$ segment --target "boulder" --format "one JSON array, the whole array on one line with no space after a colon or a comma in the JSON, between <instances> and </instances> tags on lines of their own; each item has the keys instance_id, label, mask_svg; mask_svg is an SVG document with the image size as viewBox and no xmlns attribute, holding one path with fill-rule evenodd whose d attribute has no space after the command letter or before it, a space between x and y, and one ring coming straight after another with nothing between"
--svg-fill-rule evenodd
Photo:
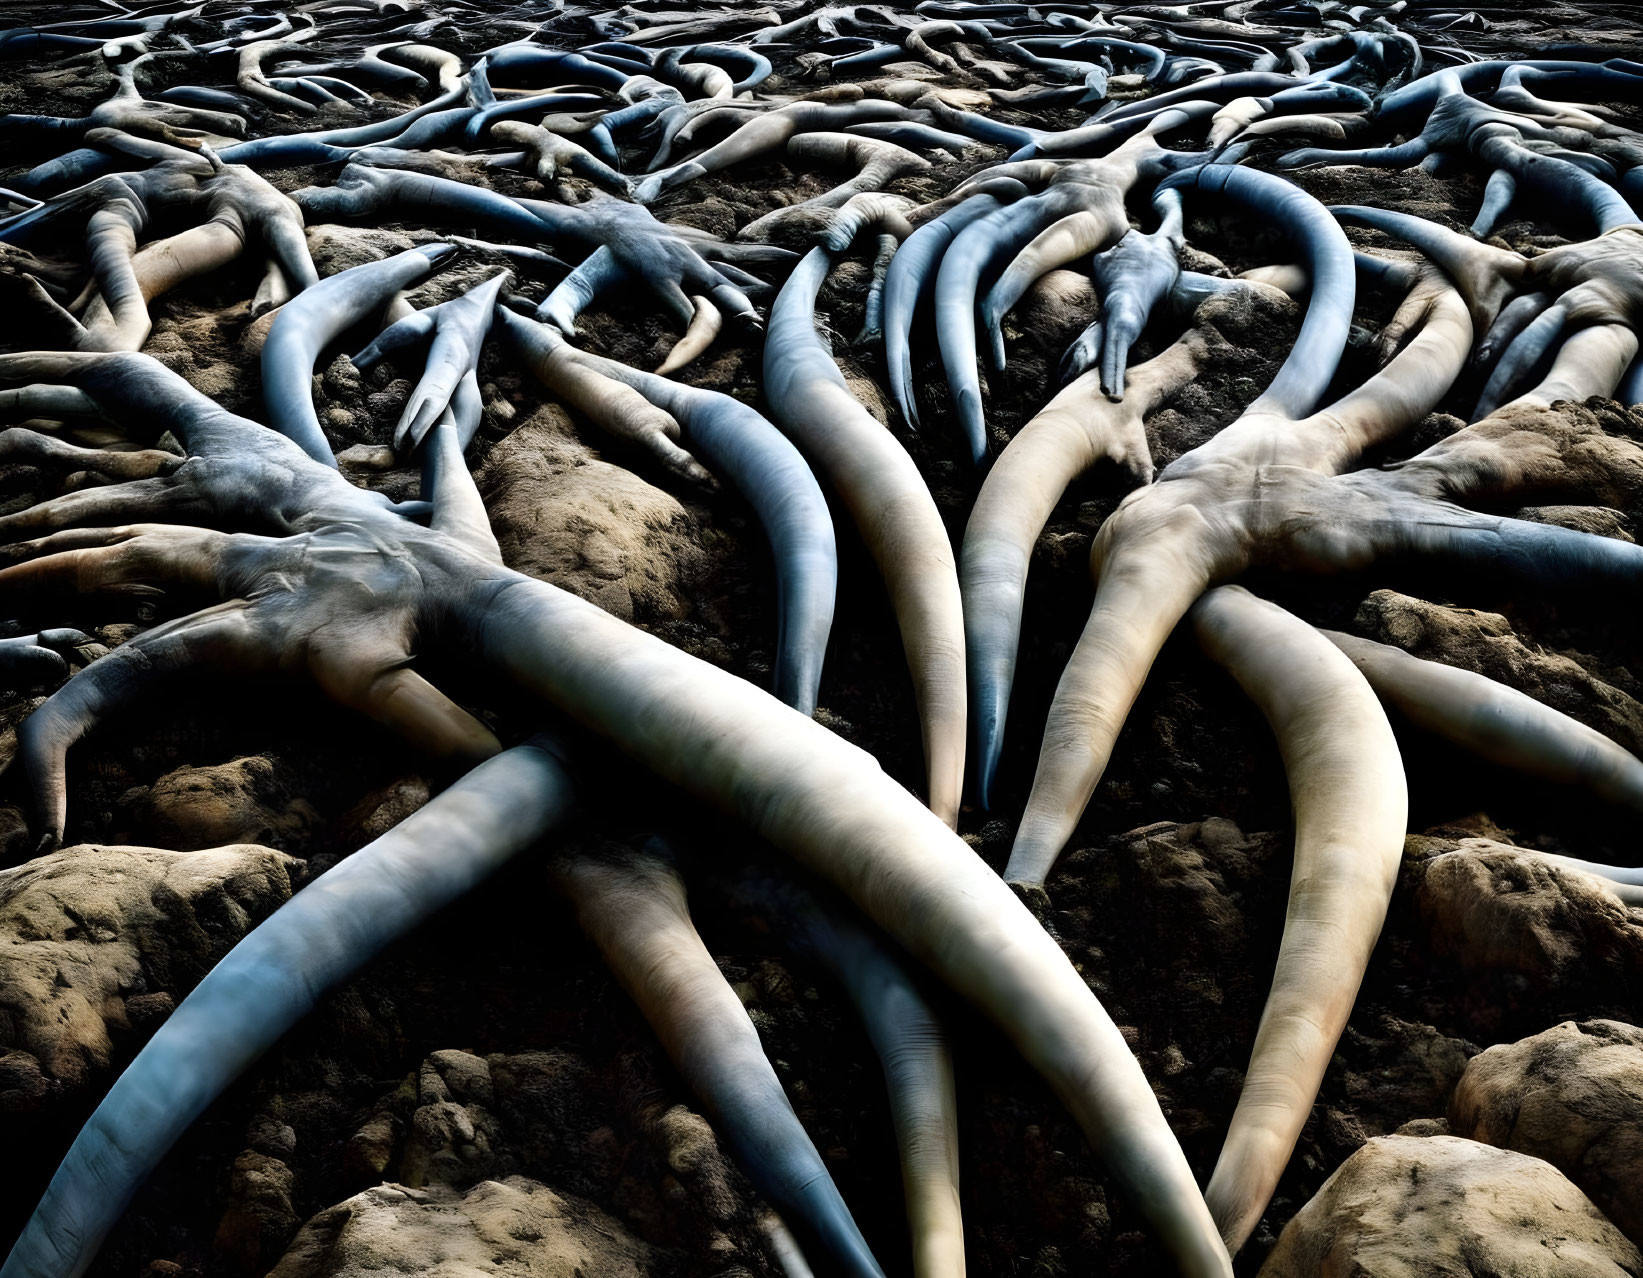
<instances>
[{"instance_id":1,"label":"boulder","mask_svg":"<svg viewBox=\"0 0 1643 1278\"><path fill-rule=\"evenodd\" d=\"M228 1200L214 1240L214 1249L241 1272L263 1272L291 1236L299 1221L293 1206L295 1179L291 1168L279 1158L248 1148L235 1160L229 1181Z\"/></svg>"},{"instance_id":2,"label":"boulder","mask_svg":"<svg viewBox=\"0 0 1643 1278\"><path fill-rule=\"evenodd\" d=\"M392 1278L396 1275L416 1275L420 1278L474 1278L479 1275L515 1278L639 1278L654 1268L653 1249L629 1233L623 1225L588 1203L521 1176L483 1182L464 1193L442 1185L417 1191L396 1185L378 1185L310 1218L271 1273L269 1278Z\"/></svg>"},{"instance_id":3,"label":"boulder","mask_svg":"<svg viewBox=\"0 0 1643 1278\"><path fill-rule=\"evenodd\" d=\"M418 1106L412 1117L401 1170L403 1182L415 1188L432 1182L468 1186L497 1172L498 1125L488 1110L494 1091L487 1061L460 1050L436 1051L422 1063L418 1079Z\"/></svg>"},{"instance_id":4,"label":"boulder","mask_svg":"<svg viewBox=\"0 0 1643 1278\"><path fill-rule=\"evenodd\" d=\"M248 931L291 896L295 859L265 846L239 845L187 853L148 848L86 845L66 849L0 872L0 1110L31 1108L52 1095L80 1087L110 1068L117 1034L158 1024L175 1004Z\"/></svg>"},{"instance_id":5,"label":"boulder","mask_svg":"<svg viewBox=\"0 0 1643 1278\"><path fill-rule=\"evenodd\" d=\"M1345 1033L1340 1085L1359 1119L1383 1124L1368 1134L1380 1134L1441 1110L1477 1048L1467 1040L1446 1035L1431 1025L1395 1016L1383 1010L1363 1008Z\"/></svg>"},{"instance_id":6,"label":"boulder","mask_svg":"<svg viewBox=\"0 0 1643 1278\"><path fill-rule=\"evenodd\" d=\"M1579 720L1634 752L1643 751L1643 706L1637 681L1624 670L1591 670L1571 656L1525 643L1502 614L1431 603L1387 589L1371 593L1358 610L1355 625L1360 632L1420 657L1488 676ZM1552 420L1556 414L1538 414Z\"/></svg>"},{"instance_id":7,"label":"boulder","mask_svg":"<svg viewBox=\"0 0 1643 1278\"><path fill-rule=\"evenodd\" d=\"M1615 1278L1627 1278L1643 1269L1643 1254L1556 1168L1535 1158L1453 1136L1392 1135L1371 1140L1346 1160L1288 1225L1260 1271L1261 1278Z\"/></svg>"},{"instance_id":8,"label":"boulder","mask_svg":"<svg viewBox=\"0 0 1643 1278\"><path fill-rule=\"evenodd\" d=\"M1457 1134L1543 1159L1564 1173L1635 1242L1643 1244L1643 1029L1612 1020L1595 1020L1581 1023L1567 1022L1522 1041L1493 1047L1472 1059L1459 1081L1449 1107L1449 1124Z\"/></svg>"},{"instance_id":9,"label":"boulder","mask_svg":"<svg viewBox=\"0 0 1643 1278\"><path fill-rule=\"evenodd\" d=\"M692 610L689 593L708 565L698 520L675 498L626 469L606 461L579 439L565 411L549 404L530 416L493 449L475 477L507 565L574 593L624 620L685 617Z\"/></svg>"},{"instance_id":10,"label":"boulder","mask_svg":"<svg viewBox=\"0 0 1643 1278\"><path fill-rule=\"evenodd\" d=\"M1554 992L1580 994L1584 1002L1601 996L1597 986L1624 988L1643 973L1643 915L1630 910L1602 880L1492 839L1462 838L1451 851L1409 862L1405 876L1417 911L1429 929L1433 952L1455 959L1465 969L1508 976L1530 998Z\"/></svg>"},{"instance_id":11,"label":"boulder","mask_svg":"<svg viewBox=\"0 0 1643 1278\"><path fill-rule=\"evenodd\" d=\"M238 843L252 843L284 849L299 849L320 818L308 801L289 793L275 761L261 756L245 756L220 765L179 768L159 778L152 786L133 789L121 797L121 808L141 837L180 851Z\"/></svg>"}]
</instances>

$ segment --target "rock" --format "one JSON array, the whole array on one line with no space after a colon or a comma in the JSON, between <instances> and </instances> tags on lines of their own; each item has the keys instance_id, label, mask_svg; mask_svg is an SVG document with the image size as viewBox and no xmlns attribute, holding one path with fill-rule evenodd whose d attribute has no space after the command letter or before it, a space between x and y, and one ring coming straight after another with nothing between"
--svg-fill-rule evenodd
<instances>
[{"instance_id":1,"label":"rock","mask_svg":"<svg viewBox=\"0 0 1643 1278\"><path fill-rule=\"evenodd\" d=\"M309 251L322 277L397 254L413 246L413 239L402 232L367 226L344 226L326 223L308 226L305 231Z\"/></svg>"},{"instance_id":2,"label":"rock","mask_svg":"<svg viewBox=\"0 0 1643 1278\"><path fill-rule=\"evenodd\" d=\"M358 431L358 420L353 412L343 407L330 407L324 412L323 419L328 435L333 437L341 436L346 438ZM338 363L346 363L344 357L339 359Z\"/></svg>"},{"instance_id":3,"label":"rock","mask_svg":"<svg viewBox=\"0 0 1643 1278\"><path fill-rule=\"evenodd\" d=\"M1354 624L1361 632L1421 657L1486 675L1567 714L1615 740L1633 752L1643 751L1643 706L1633 693L1586 669L1571 656L1530 647L1514 633L1508 620L1500 614L1430 603L1388 590L1374 591L1359 608ZM1629 676L1617 670L1612 676L1625 684Z\"/></svg>"},{"instance_id":4,"label":"rock","mask_svg":"<svg viewBox=\"0 0 1643 1278\"><path fill-rule=\"evenodd\" d=\"M1146 427L1155 465L1161 469L1186 452L1207 441L1271 380L1274 356L1287 349L1300 312L1296 304L1274 289L1257 293L1230 292L1205 302L1195 317L1210 340L1210 357L1201 374L1174 398L1172 406L1147 419Z\"/></svg>"},{"instance_id":5,"label":"rock","mask_svg":"<svg viewBox=\"0 0 1643 1278\"><path fill-rule=\"evenodd\" d=\"M605 461L579 439L565 411L550 405L539 409L492 450L476 478L507 565L569 591L626 620L649 617L682 618L693 610L689 592L708 567L697 520L674 498L630 471Z\"/></svg>"},{"instance_id":6,"label":"rock","mask_svg":"<svg viewBox=\"0 0 1643 1278\"><path fill-rule=\"evenodd\" d=\"M1444 1035L1434 1027L1381 1012L1369 1014L1361 1010L1356 1023L1348 1026L1343 1042L1349 1047L1352 1066L1341 1075L1341 1086L1361 1117L1392 1126L1441 1110L1477 1048L1466 1040ZM1389 1130L1384 1124L1375 1134Z\"/></svg>"},{"instance_id":7,"label":"rock","mask_svg":"<svg viewBox=\"0 0 1643 1278\"><path fill-rule=\"evenodd\" d=\"M343 1157L343 1173L351 1180L358 1182L373 1182L381 1179L386 1173L394 1154L396 1127L392 1114L380 1113L374 1115L356 1130L345 1146Z\"/></svg>"},{"instance_id":8,"label":"rock","mask_svg":"<svg viewBox=\"0 0 1643 1278\"><path fill-rule=\"evenodd\" d=\"M1244 916L1221 867L1230 860L1242 866L1259 834L1248 840L1233 822L1220 818L1188 825L1162 823L1123 835L1151 898L1164 910L1192 920L1195 938L1209 956L1221 960L1243 956Z\"/></svg>"},{"instance_id":9,"label":"rock","mask_svg":"<svg viewBox=\"0 0 1643 1278\"><path fill-rule=\"evenodd\" d=\"M1509 975L1525 993L1539 997L1553 991L1582 991L1588 1000L1597 997L1594 981L1626 986L1643 972L1643 915L1632 913L1598 878L1565 868L1502 843L1482 838L1461 840L1455 849L1409 865L1415 908L1428 925L1434 952L1452 957L1465 969Z\"/></svg>"},{"instance_id":10,"label":"rock","mask_svg":"<svg viewBox=\"0 0 1643 1278\"><path fill-rule=\"evenodd\" d=\"M366 796L350 808L339 824L351 841L362 845L381 837L425 805L431 797L430 785L423 777L408 776Z\"/></svg>"},{"instance_id":11,"label":"rock","mask_svg":"<svg viewBox=\"0 0 1643 1278\"><path fill-rule=\"evenodd\" d=\"M1607 507L1576 505L1556 505L1523 508L1516 512L1516 517L1532 522L1548 524L1573 530L1635 543L1631 522L1624 513Z\"/></svg>"},{"instance_id":12,"label":"rock","mask_svg":"<svg viewBox=\"0 0 1643 1278\"><path fill-rule=\"evenodd\" d=\"M572 1133L597 1126L596 1116L588 1111L588 1099L596 1085L585 1062L569 1051L494 1054L485 1059L492 1078L496 1113L508 1126L518 1153L526 1164L552 1165Z\"/></svg>"},{"instance_id":13,"label":"rock","mask_svg":"<svg viewBox=\"0 0 1643 1278\"><path fill-rule=\"evenodd\" d=\"M9 767L16 756L18 746L17 727L45 701L44 697L27 696L4 707L0 712L0 768ZM22 834L28 835L25 827ZM17 819L22 820L20 811Z\"/></svg>"},{"instance_id":14,"label":"rock","mask_svg":"<svg viewBox=\"0 0 1643 1278\"><path fill-rule=\"evenodd\" d=\"M1394 1135L1371 1140L1348 1159L1288 1225L1260 1271L1261 1278L1481 1278L1622 1278L1643 1270L1643 1254L1556 1168L1535 1158L1456 1137Z\"/></svg>"},{"instance_id":15,"label":"rock","mask_svg":"<svg viewBox=\"0 0 1643 1278\"><path fill-rule=\"evenodd\" d=\"M521 1176L485 1182L464 1193L445 1187L417 1190L381 1184L315 1216L303 1227L269 1278L391 1278L395 1275L416 1275L420 1278L472 1278L476 1275L520 1278L641 1278L651 1272L657 1258L654 1250L594 1206Z\"/></svg>"},{"instance_id":16,"label":"rock","mask_svg":"<svg viewBox=\"0 0 1643 1278\"><path fill-rule=\"evenodd\" d=\"M487 1056L500 1142L514 1162L504 1168L546 1177L602 1203L618 1202L626 1220L645 1238L680 1246L696 1257L739 1254L745 1264L763 1251L762 1231L756 1226L762 1207L724 1151L706 1120L687 1106L669 1101L665 1090L632 1057L623 1060L613 1076L601 1081L579 1057L557 1051ZM625 1115L613 1127L606 1120L613 1114ZM621 1085L614 1093L603 1089L617 1079Z\"/></svg>"},{"instance_id":17,"label":"rock","mask_svg":"<svg viewBox=\"0 0 1643 1278\"><path fill-rule=\"evenodd\" d=\"M236 1158L230 1178L228 1202L215 1237L214 1248L231 1261L239 1271L263 1272L292 1236L299 1222L292 1201L295 1179L289 1166L278 1158L248 1148Z\"/></svg>"},{"instance_id":18,"label":"rock","mask_svg":"<svg viewBox=\"0 0 1643 1278\"><path fill-rule=\"evenodd\" d=\"M12 864L26 859L34 843L26 818L19 808L0 804L0 864ZM6 752L5 743L0 740L0 764Z\"/></svg>"},{"instance_id":19,"label":"rock","mask_svg":"<svg viewBox=\"0 0 1643 1278\"><path fill-rule=\"evenodd\" d=\"M465 1052L447 1050L434 1053L421 1066L418 1081L419 1106L413 1114L400 1172L406 1184L416 1188L432 1182L468 1186L497 1172L498 1124L486 1107L492 1101L492 1081L486 1061Z\"/></svg>"},{"instance_id":20,"label":"rock","mask_svg":"<svg viewBox=\"0 0 1643 1278\"><path fill-rule=\"evenodd\" d=\"M1452 458L1463 466L1474 461L1470 441L1482 441L1488 450L1480 460L1485 474L1489 473L1493 456L1509 455L1517 491L1566 492L1578 501L1636 512L1643 507L1643 452L1621 406L1596 399L1583 403L1563 402L1555 413L1527 405L1505 408L1473 426L1452 450Z\"/></svg>"},{"instance_id":21,"label":"rock","mask_svg":"<svg viewBox=\"0 0 1643 1278\"><path fill-rule=\"evenodd\" d=\"M1582 1023L1567 1022L1517 1043L1494 1046L1472 1060L1460 1080L1449 1106L1449 1124L1457 1134L1543 1159L1563 1172L1635 1242L1643 1244L1643 1029L1612 1020L1595 1020Z\"/></svg>"},{"instance_id":22,"label":"rock","mask_svg":"<svg viewBox=\"0 0 1643 1278\"><path fill-rule=\"evenodd\" d=\"M402 1176L407 1184L417 1187L430 1183L471 1184L495 1170L496 1129L488 1114L476 1107L470 1108L447 1101L438 1101L418 1107L414 1114L402 1162Z\"/></svg>"},{"instance_id":23,"label":"rock","mask_svg":"<svg viewBox=\"0 0 1643 1278\"><path fill-rule=\"evenodd\" d=\"M650 1133L664 1151L669 1170L692 1192L706 1215L714 1221L729 1222L745 1209L732 1184L735 1177L711 1127L702 1116L682 1105L672 1105L655 1120Z\"/></svg>"},{"instance_id":24,"label":"rock","mask_svg":"<svg viewBox=\"0 0 1643 1278\"><path fill-rule=\"evenodd\" d=\"M334 399L347 396L361 396L363 392L363 385L359 371L348 357L343 356L334 360L322 373L321 380L324 393Z\"/></svg>"},{"instance_id":25,"label":"rock","mask_svg":"<svg viewBox=\"0 0 1643 1278\"><path fill-rule=\"evenodd\" d=\"M355 444L337 453L337 460L340 468L345 471L353 470L378 472L394 469L400 461L391 445Z\"/></svg>"},{"instance_id":26,"label":"rock","mask_svg":"<svg viewBox=\"0 0 1643 1278\"><path fill-rule=\"evenodd\" d=\"M133 789L121 797L121 805L138 836L181 851L247 842L284 849L300 848L320 818L308 801L288 793L277 763L263 756L246 756L215 766L180 768L159 778L152 786Z\"/></svg>"},{"instance_id":27,"label":"rock","mask_svg":"<svg viewBox=\"0 0 1643 1278\"><path fill-rule=\"evenodd\" d=\"M289 1160L297 1149L297 1138L293 1126L265 1114L254 1119L247 1133L247 1143L251 1149L275 1158Z\"/></svg>"},{"instance_id":28,"label":"rock","mask_svg":"<svg viewBox=\"0 0 1643 1278\"><path fill-rule=\"evenodd\" d=\"M114 1037L129 1027L128 1006L139 998L164 993L180 999L252 927L290 897L296 860L270 848L242 845L185 853L148 848L88 845L69 848L0 873L0 1110L34 1108L52 1094L82 1087L111 1065Z\"/></svg>"}]
</instances>

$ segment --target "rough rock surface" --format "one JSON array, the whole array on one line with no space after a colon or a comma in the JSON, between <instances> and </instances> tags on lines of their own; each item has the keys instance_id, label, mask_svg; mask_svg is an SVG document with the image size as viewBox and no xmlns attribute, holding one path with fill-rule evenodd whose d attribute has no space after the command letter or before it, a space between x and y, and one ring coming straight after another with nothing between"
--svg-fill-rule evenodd
<instances>
[{"instance_id":1,"label":"rough rock surface","mask_svg":"<svg viewBox=\"0 0 1643 1278\"><path fill-rule=\"evenodd\" d=\"M1453 850L1416 863L1410 869L1416 909L1427 922L1434 952L1453 957L1463 968L1505 976L1522 997L1591 995L1591 985L1629 985L1643 970L1643 914L1628 909L1600 879L1552 863L1491 839L1466 839Z\"/></svg>"},{"instance_id":2,"label":"rough rock surface","mask_svg":"<svg viewBox=\"0 0 1643 1278\"><path fill-rule=\"evenodd\" d=\"M418 1106L411 1119L411 1130L402 1159L401 1177L408 1186L419 1187L427 1183L470 1184L490 1174L494 1167L493 1146L496 1140L496 1124L486 1108L492 1101L492 1082L487 1062L466 1052L446 1050L434 1053L422 1066L418 1080Z\"/></svg>"},{"instance_id":3,"label":"rough rock surface","mask_svg":"<svg viewBox=\"0 0 1643 1278\"><path fill-rule=\"evenodd\" d=\"M476 477L506 562L513 568L575 593L625 620L682 617L691 611L690 589L706 565L697 522L678 500L632 471L606 461L579 440L567 414L557 406L544 406L524 421L492 451Z\"/></svg>"},{"instance_id":4,"label":"rough rock surface","mask_svg":"<svg viewBox=\"0 0 1643 1278\"><path fill-rule=\"evenodd\" d=\"M1525 693L1608 735L1635 753L1643 750L1643 705L1637 680L1624 669L1594 671L1592 659L1542 649L1519 638L1507 616L1497 613L1433 603L1386 589L1370 593L1358 611L1356 622L1362 632L1418 656L1485 675Z\"/></svg>"},{"instance_id":5,"label":"rough rock surface","mask_svg":"<svg viewBox=\"0 0 1643 1278\"><path fill-rule=\"evenodd\" d=\"M235 1160L230 1178L228 1205L214 1239L214 1248L245 1270L265 1270L298 1224L292 1200L295 1178L290 1166L280 1158L249 1148Z\"/></svg>"},{"instance_id":6,"label":"rough rock surface","mask_svg":"<svg viewBox=\"0 0 1643 1278\"><path fill-rule=\"evenodd\" d=\"M1541 1158L1560 1169L1635 1242L1643 1243L1643 1029L1612 1020L1594 1020L1583 1023L1567 1022L1520 1042L1495 1046L1473 1058L1460 1080L1449 1106L1449 1124L1456 1134Z\"/></svg>"},{"instance_id":7,"label":"rough rock surface","mask_svg":"<svg viewBox=\"0 0 1643 1278\"><path fill-rule=\"evenodd\" d=\"M75 846L0 872L0 1111L33 1108L65 1089L78 1089L110 1066L116 1038L141 1025L151 1029L229 948L291 894L294 859L266 847L243 845L186 853L148 848L112 846Z\"/></svg>"},{"instance_id":8,"label":"rough rock surface","mask_svg":"<svg viewBox=\"0 0 1643 1278\"><path fill-rule=\"evenodd\" d=\"M135 788L120 801L140 837L180 851L236 843L253 843L284 849L299 848L319 818L309 801L286 793L275 764L264 757L248 756L219 765L178 769L159 778L151 787Z\"/></svg>"},{"instance_id":9,"label":"rough rock surface","mask_svg":"<svg viewBox=\"0 0 1643 1278\"><path fill-rule=\"evenodd\" d=\"M1576 494L1584 506L1594 502L1635 512L1643 503L1643 452L1624 414L1614 405L1598 400L1583 404L1567 403L1558 414L1546 414L1527 407L1510 408L1495 415L1487 429L1474 431L1469 439L1485 439L1510 450L1511 463L1526 481L1525 490L1549 496Z\"/></svg>"},{"instance_id":10,"label":"rough rock surface","mask_svg":"<svg viewBox=\"0 0 1643 1278\"><path fill-rule=\"evenodd\" d=\"M385 1183L312 1217L271 1273L271 1278L389 1278L393 1275L418 1275L424 1278L472 1278L473 1274L512 1278L636 1278L655 1272L653 1250L630 1234L620 1223L583 1200L567 1197L522 1176L483 1182L464 1194L442 1186L418 1191Z\"/></svg>"},{"instance_id":11,"label":"rough rock surface","mask_svg":"<svg viewBox=\"0 0 1643 1278\"><path fill-rule=\"evenodd\" d=\"M1393 1135L1372 1140L1346 1161L1285 1229L1260 1273L1262 1278L1444 1278L1623 1278L1643 1271L1643 1254L1555 1168L1534 1158L1452 1136Z\"/></svg>"},{"instance_id":12,"label":"rough rock surface","mask_svg":"<svg viewBox=\"0 0 1643 1278\"><path fill-rule=\"evenodd\" d=\"M480 1056L466 1050L433 1051L409 1077L377 1100L363 1119L357 1111L340 1153L342 1181L330 1177L327 1156L311 1178L299 1178L297 1197L315 1206L383 1179L407 1190L468 1190L483 1181L522 1176L591 1202L615 1204L629 1228L649 1244L683 1248L698 1258L747 1264L760 1252L761 1205L719 1146L712 1129L697 1112L666 1099L670 1093L635 1060L623 1055L613 1069L620 1091L608 1093L588 1061L558 1050ZM269 1138L270 1122L253 1123L252 1150L295 1164L303 1161ZM254 1212L240 1211L234 1222L239 1231ZM218 1228L219 1251L228 1221ZM277 1100L274 1110L291 1112Z\"/></svg>"}]
</instances>

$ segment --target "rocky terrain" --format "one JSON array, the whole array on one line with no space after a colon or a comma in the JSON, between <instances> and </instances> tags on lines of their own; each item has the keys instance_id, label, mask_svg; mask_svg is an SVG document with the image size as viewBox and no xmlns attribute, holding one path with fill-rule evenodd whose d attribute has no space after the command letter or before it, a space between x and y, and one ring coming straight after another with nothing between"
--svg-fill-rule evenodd
<instances>
[{"instance_id":1,"label":"rocky terrain","mask_svg":"<svg viewBox=\"0 0 1643 1278\"><path fill-rule=\"evenodd\" d=\"M879 1066L840 992L722 883L722 869L769 855L746 834L591 740L576 742L580 813L562 845L541 846L392 948L252 1067L167 1156L102 1250L94 1275L314 1278L367 1274L738 1278L784 1272L770 1215L553 889L553 859L667 833L683 847L693 911L723 974L747 1008L789 1097L887 1273L908 1270L899 1174ZM1410 833L1389 920L1297 1151L1237 1272L1253 1276L1643 1274L1643 903L1524 850L1627 865L1637 859L1633 817L1575 791L1493 767L1393 717L1410 784ZM72 752L67 847L37 857L18 768L0 783L0 1106L7 1132L0 1240L17 1235L74 1135L122 1068L214 962L302 886L418 809L456 776L301 682L197 677L113 719ZM1045 888L1019 891L1123 1030L1201 1181L1208 1176L1237 1097L1285 919L1292 831L1284 771L1266 722L1183 630L1165 647L1077 833ZM506 561L751 682L769 684L777 623L770 552L749 510L728 488L689 484L568 412L494 342L479 365L485 417L468 458ZM1380 567L1328 579L1258 575L1246 583L1311 621L1502 680L1643 754L1643 693L1630 600ZM1049 1090L972 1011L932 987L955 1043L969 1272L1010 1278L1161 1273L1160 1251ZM1088 544L1133 481L1100 466L1067 493L1035 548L1009 736L992 811L965 806L957 829L979 858L1002 870L1030 782L1046 707L1090 604ZM924 774L912 690L887 600L867 552L841 520L838 608L816 717L919 792ZM933 354L916 366L930 406L917 433L890 406L880 348L857 345L871 256L857 253L830 276L819 311L852 390L913 455L957 544L981 479L951 421ZM261 417L256 266L237 264L156 301L146 350L233 411ZM1159 468L1215 434L1268 382L1294 337L1300 308L1254 304L1228 311L1206 372L1147 425ZM398 499L416 495L417 470L388 447L413 379L391 361L361 374L345 356L329 348L316 372L314 402L348 479ZM987 380L994 452L1054 393L1057 363L1095 309L1087 278L1069 270L1048 276L1007 321L1008 367ZM1559 42L1639 48L1619 5L1486 9L1445 36L1475 55L1522 57ZM699 180L655 202L656 217L729 236L759 215L825 189L825 178L769 161ZM16 590L0 600L6 636L72 624L93 638L70 663L76 669L190 605L176 597L39 596ZM1460 229L1481 198L1478 175L1337 167L1294 174L1320 200L1396 207ZM1503 512L1632 542L1643 507L1643 411L1596 399L1558 410L1618 452L1633 481L1607 506L1511 506ZM71 57L38 55L4 62L0 111L74 115L108 96L110 76ZM655 367L677 335L645 297L619 294L583 316L581 346L640 367ZM1269 232L1244 217L1188 217L1189 265L1233 271L1287 260ZM372 227L308 226L319 275L436 238L426 226L391 219ZM759 337L728 329L682 380L759 400ZM533 713L474 671L454 668L440 682L507 741L528 732ZM468 12L427 40L468 56L537 26L498 7ZM1374 464L1393 463L1460 429L1480 387L1474 376ZM976 148L892 189L931 200L1005 153ZM1374 366L1370 336L1398 299L1366 291L1338 387ZM460 295L504 260L476 249L410 298L418 306ZM22 682L0 693L0 763L16 753L18 727L55 685ZM1494 243L1524 252L1559 242L1553 212L1529 206L1496 230ZM0 469L0 515L21 511L58 490L42 470ZM823 87L829 74L789 47L762 92ZM585 13L552 14L545 39L571 47L597 37ZM1080 112L999 107L998 118L1065 128ZM285 192L335 177L334 165L265 173ZM6 350L31 348L25 311L6 303ZM79 15L29 2L6 7L8 24ZM0 158L7 187L43 156L22 146ZM541 194L534 181L497 169L483 180L510 194ZM515 263L519 293L540 301L552 282ZM302 127L350 125L360 113L330 105ZM1132 363L1168 344L1167 324L1143 336Z\"/></svg>"}]
</instances>

